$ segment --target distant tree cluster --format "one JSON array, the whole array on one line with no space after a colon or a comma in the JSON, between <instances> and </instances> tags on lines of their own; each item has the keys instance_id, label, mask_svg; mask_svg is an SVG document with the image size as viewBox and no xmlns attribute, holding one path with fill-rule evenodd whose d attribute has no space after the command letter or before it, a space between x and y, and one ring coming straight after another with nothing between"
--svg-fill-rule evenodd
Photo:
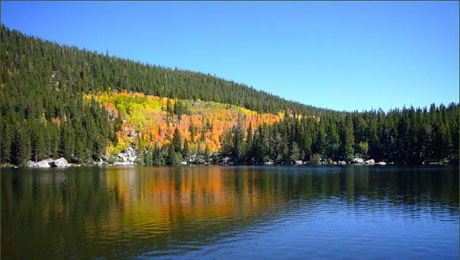
<instances>
[{"instance_id":1,"label":"distant tree cluster","mask_svg":"<svg viewBox=\"0 0 460 260\"><path fill-rule=\"evenodd\" d=\"M378 161L394 162L400 164L417 164L435 162L458 163L459 147L459 105L451 104L447 107L431 105L429 109L425 108L421 109L410 108L396 109L386 113L382 111L373 111L362 113L349 113L338 116L333 114L326 115L319 120L315 118L288 116L281 122L270 124L264 124L255 129L250 125L245 129L242 124L232 128L221 137L222 144L221 149L218 153L210 154L208 147L204 150L197 151L197 155L204 159L200 162L222 162L225 157L235 164L264 164L270 162L274 164L292 164L300 160L314 164L320 161L336 161L341 160L349 162L355 157L360 157L366 159L372 158ZM145 164L168 164L173 165L190 158L190 152L186 139L183 146L181 137L177 127L169 145L161 148L157 147L152 151L145 150L146 157Z\"/></svg>"},{"instance_id":2,"label":"distant tree cluster","mask_svg":"<svg viewBox=\"0 0 460 260\"><path fill-rule=\"evenodd\" d=\"M217 153L212 154L207 144L203 150L201 145L196 146L198 150L192 151L189 146L189 142L186 140L183 141L178 128L176 128L172 137L170 144L162 147L156 146L152 149L148 149L141 147L137 147L141 155L138 161L138 163L146 165L177 165L183 162L190 164L219 163L221 158Z\"/></svg>"},{"instance_id":3,"label":"distant tree cluster","mask_svg":"<svg viewBox=\"0 0 460 260\"><path fill-rule=\"evenodd\" d=\"M396 109L386 113L382 111L373 111L361 113L333 114L326 114L318 121L312 118L298 119L294 117L287 117L281 122L270 125L262 125L254 131L249 127L245 138L244 131L241 127L237 127L226 133L223 142L222 155L231 157L236 164L261 164L271 161L276 164L290 164L298 160L314 162L322 159L341 160L350 161L353 157L372 158L379 161L395 162L401 164L415 164L444 161L454 163L458 162L459 150L459 104L451 104L447 107L443 105L437 107L432 104L430 108L418 109L410 108Z\"/></svg>"}]
</instances>

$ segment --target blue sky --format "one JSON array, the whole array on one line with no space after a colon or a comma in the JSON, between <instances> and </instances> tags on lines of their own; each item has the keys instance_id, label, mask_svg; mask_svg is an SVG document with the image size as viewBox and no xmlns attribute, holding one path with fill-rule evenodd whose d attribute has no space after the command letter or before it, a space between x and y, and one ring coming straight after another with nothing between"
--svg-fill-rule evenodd
<instances>
[{"instance_id":1,"label":"blue sky","mask_svg":"<svg viewBox=\"0 0 460 260\"><path fill-rule=\"evenodd\" d=\"M459 102L459 2L453 2L52 2L7 2L1 1L1 20L7 27L60 43L102 52L147 63L209 73L220 77L249 85L285 98L320 107L352 111L382 108L386 109L412 105L416 107L442 103Z\"/></svg>"}]
</instances>

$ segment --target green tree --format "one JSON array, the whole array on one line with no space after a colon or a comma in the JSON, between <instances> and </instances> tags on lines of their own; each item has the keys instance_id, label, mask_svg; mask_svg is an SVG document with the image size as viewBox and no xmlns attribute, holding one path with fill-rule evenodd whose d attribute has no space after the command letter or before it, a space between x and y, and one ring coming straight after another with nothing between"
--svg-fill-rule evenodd
<instances>
[{"instance_id":1,"label":"green tree","mask_svg":"<svg viewBox=\"0 0 460 260\"><path fill-rule=\"evenodd\" d=\"M182 143L180 133L178 127L176 127L174 131L172 142L172 146L175 152L179 152L179 154L182 150Z\"/></svg>"},{"instance_id":2,"label":"green tree","mask_svg":"<svg viewBox=\"0 0 460 260\"><path fill-rule=\"evenodd\" d=\"M349 160L351 160L354 155L354 147L353 149L354 143L354 137L353 124L351 118L347 116L343 125L342 132L342 138L341 143L342 145L340 151L341 149L342 158Z\"/></svg>"}]
</instances>

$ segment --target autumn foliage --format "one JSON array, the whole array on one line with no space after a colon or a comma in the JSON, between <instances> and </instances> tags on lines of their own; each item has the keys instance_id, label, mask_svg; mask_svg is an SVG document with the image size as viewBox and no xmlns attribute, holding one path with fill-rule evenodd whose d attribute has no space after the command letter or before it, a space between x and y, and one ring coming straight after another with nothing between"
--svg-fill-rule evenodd
<instances>
[{"instance_id":1,"label":"autumn foliage","mask_svg":"<svg viewBox=\"0 0 460 260\"><path fill-rule=\"evenodd\" d=\"M271 124L283 120L284 114L259 113L237 106L213 102L206 102L199 100L179 100L147 95L140 93L116 92L101 92L95 95L85 95L86 100L93 99L100 103L108 112L111 120L121 119L122 124L117 133L117 144L112 143L107 149L108 154L115 154L131 145L140 145L144 148L151 149L155 146L162 147L170 144L175 128L178 128L183 142L187 141L191 151L203 151L206 145L211 152L220 151L223 135L233 127L240 125L246 133L246 129L251 125L253 130L263 124ZM180 103L187 111L183 115L173 110L178 107L176 103Z\"/></svg>"}]
</instances>

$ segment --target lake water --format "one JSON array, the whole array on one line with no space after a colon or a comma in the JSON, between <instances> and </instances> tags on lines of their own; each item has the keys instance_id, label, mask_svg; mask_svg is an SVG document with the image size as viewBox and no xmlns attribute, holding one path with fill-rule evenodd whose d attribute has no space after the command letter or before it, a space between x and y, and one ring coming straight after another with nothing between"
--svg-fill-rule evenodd
<instances>
[{"instance_id":1,"label":"lake water","mask_svg":"<svg viewBox=\"0 0 460 260\"><path fill-rule=\"evenodd\" d=\"M440 167L297 167L162 167L39 169L1 169L1 259L253 259L459 259L459 180L458 168Z\"/></svg>"}]
</instances>

